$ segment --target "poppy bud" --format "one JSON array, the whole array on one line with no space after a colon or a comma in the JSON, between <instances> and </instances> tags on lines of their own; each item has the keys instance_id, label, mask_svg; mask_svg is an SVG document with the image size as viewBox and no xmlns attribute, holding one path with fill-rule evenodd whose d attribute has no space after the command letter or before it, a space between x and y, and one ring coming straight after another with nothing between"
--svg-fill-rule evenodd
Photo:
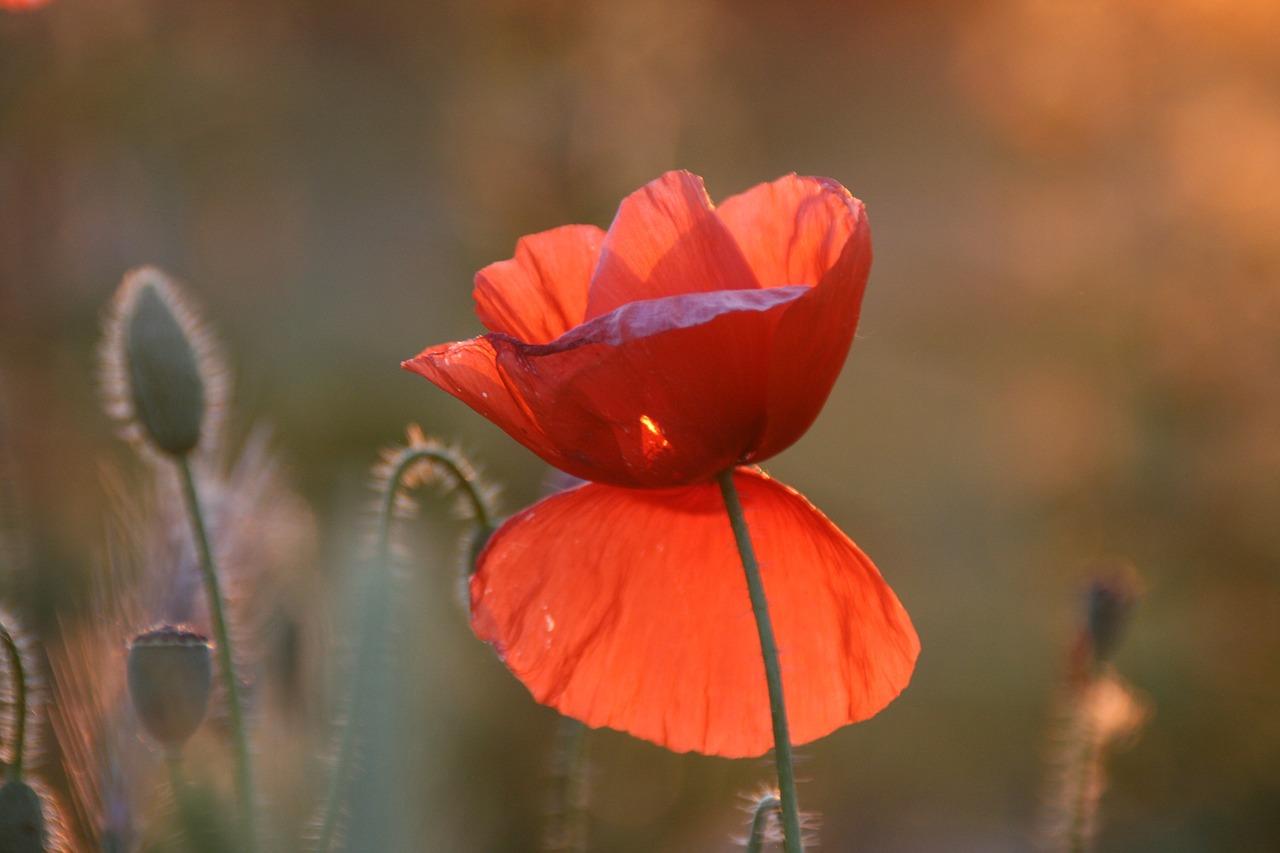
<instances>
[{"instance_id":1,"label":"poppy bud","mask_svg":"<svg viewBox=\"0 0 1280 853\"><path fill-rule=\"evenodd\" d=\"M12 778L0 785L0 850L9 853L43 853L49 846L49 831L40 794L30 785L20 779Z\"/></svg>"},{"instance_id":2,"label":"poppy bud","mask_svg":"<svg viewBox=\"0 0 1280 853\"><path fill-rule=\"evenodd\" d=\"M1115 652L1119 645L1141 592L1139 579L1133 566L1125 561L1117 560L1107 562L1095 568L1095 576L1086 590L1086 631L1095 662L1107 661Z\"/></svg>"},{"instance_id":3,"label":"poppy bud","mask_svg":"<svg viewBox=\"0 0 1280 853\"><path fill-rule=\"evenodd\" d=\"M171 626L162 626L135 637L130 646L127 665L128 685L133 705L144 728L157 741L165 747L179 747L189 739L204 719L211 689L212 665L210 645L203 635Z\"/></svg>"},{"instance_id":4,"label":"poppy bud","mask_svg":"<svg viewBox=\"0 0 1280 853\"><path fill-rule=\"evenodd\" d=\"M224 393L220 386L222 375L208 335L202 330L196 315L185 303L176 287L159 269L144 266L127 274L116 296L106 328L103 351L105 388L110 413L125 423L127 432L166 454L180 458L193 450L209 427L208 414L218 408Z\"/></svg>"}]
</instances>

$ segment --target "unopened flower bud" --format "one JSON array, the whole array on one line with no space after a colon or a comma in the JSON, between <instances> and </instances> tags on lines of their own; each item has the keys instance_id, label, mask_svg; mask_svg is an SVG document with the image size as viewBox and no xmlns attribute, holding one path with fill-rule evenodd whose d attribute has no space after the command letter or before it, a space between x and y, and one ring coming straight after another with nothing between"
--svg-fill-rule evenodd
<instances>
[{"instance_id":1,"label":"unopened flower bud","mask_svg":"<svg viewBox=\"0 0 1280 853\"><path fill-rule=\"evenodd\" d=\"M1125 561L1116 560L1102 562L1095 568L1094 577L1087 588L1086 597L1086 631L1095 661L1100 662L1108 660L1116 651L1127 627L1133 610L1141 594L1141 584L1134 566Z\"/></svg>"},{"instance_id":2,"label":"unopened flower bud","mask_svg":"<svg viewBox=\"0 0 1280 853\"><path fill-rule=\"evenodd\" d=\"M167 747L179 747L189 739L204 719L211 689L212 665L210 645L205 636L168 625L137 635L130 645L127 669L129 691L136 712L144 728L157 742Z\"/></svg>"},{"instance_id":3,"label":"unopened flower bud","mask_svg":"<svg viewBox=\"0 0 1280 853\"><path fill-rule=\"evenodd\" d=\"M0 785L0 851L7 853L42 853L49 847L50 835L41 796L31 785L20 779L12 778Z\"/></svg>"},{"instance_id":4,"label":"unopened flower bud","mask_svg":"<svg viewBox=\"0 0 1280 853\"><path fill-rule=\"evenodd\" d=\"M210 340L176 286L156 267L144 267L128 272L115 298L106 327L106 339L103 346L104 384L110 413L125 423L128 434L171 456L183 456L194 450L209 427L208 415L220 406L223 390L220 385L223 372Z\"/></svg>"}]
</instances>

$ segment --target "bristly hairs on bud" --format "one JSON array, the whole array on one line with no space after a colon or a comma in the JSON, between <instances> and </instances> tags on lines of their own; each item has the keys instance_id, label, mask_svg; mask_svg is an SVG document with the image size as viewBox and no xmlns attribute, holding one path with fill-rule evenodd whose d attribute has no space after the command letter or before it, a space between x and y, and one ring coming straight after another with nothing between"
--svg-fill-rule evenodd
<instances>
[{"instance_id":1,"label":"bristly hairs on bud","mask_svg":"<svg viewBox=\"0 0 1280 853\"><path fill-rule=\"evenodd\" d=\"M55 797L40 780L11 778L0 784L0 851L7 853L71 853L72 849L61 810Z\"/></svg>"},{"instance_id":2,"label":"bristly hairs on bud","mask_svg":"<svg viewBox=\"0 0 1280 853\"><path fill-rule=\"evenodd\" d=\"M1151 703L1113 672L1103 672L1059 704L1054 728L1050 772L1042 801L1038 835L1039 847L1047 853L1081 853L1093 849L1098 831L1101 799L1106 787L1105 761L1109 750L1133 743L1152 712Z\"/></svg>"},{"instance_id":3,"label":"bristly hairs on bud","mask_svg":"<svg viewBox=\"0 0 1280 853\"><path fill-rule=\"evenodd\" d=\"M0 851L7 853L46 853L68 850L63 818L57 801L38 779L33 778L26 772L36 766L40 757L40 734L38 725L44 704L44 686L34 663L30 639L12 616L0 609L0 761L3 765L3 776L0 780Z\"/></svg>"},{"instance_id":4,"label":"bristly hairs on bud","mask_svg":"<svg viewBox=\"0 0 1280 853\"><path fill-rule=\"evenodd\" d=\"M466 570L463 576L471 574L474 559L495 528L498 488L484 481L476 468L458 447L447 446L432 438L426 437L419 426L415 424L407 428L406 443L382 449L378 463L372 468L371 487L378 497L376 508L377 522L374 545L375 552L385 549L403 559L400 544L394 537L394 519L407 519L416 516L417 504L409 492L424 485L441 484L447 494L455 496L454 513L457 518L475 523L477 529L474 535L464 540L462 557Z\"/></svg>"},{"instance_id":5,"label":"bristly hairs on bud","mask_svg":"<svg viewBox=\"0 0 1280 853\"><path fill-rule=\"evenodd\" d=\"M737 839L747 853L762 853L766 845L781 845L784 840L781 819L781 796L777 788L766 785L754 793L743 795L744 803L743 809L750 817L749 834L744 838ZM799 816L802 836L805 846L818 844L819 816L813 813L801 812Z\"/></svg>"},{"instance_id":6,"label":"bristly hairs on bud","mask_svg":"<svg viewBox=\"0 0 1280 853\"><path fill-rule=\"evenodd\" d=\"M40 755L41 740L38 725L39 715L44 703L44 685L34 664L31 648L32 642L15 618L0 608L0 716L0 764L7 779L22 779L25 770L37 765Z\"/></svg>"},{"instance_id":7,"label":"bristly hairs on bud","mask_svg":"<svg viewBox=\"0 0 1280 853\"><path fill-rule=\"evenodd\" d=\"M65 768L79 830L91 849L106 851L135 851L145 830L144 793L150 789L159 753L155 750L138 748L142 736L126 695L124 650L114 612L124 603L105 594L105 584L94 589L94 603L85 620L62 624L61 641L49 650L56 699L51 705L51 720ZM93 578L107 577L106 584L115 579L107 572L96 572Z\"/></svg>"},{"instance_id":8,"label":"bristly hairs on bud","mask_svg":"<svg viewBox=\"0 0 1280 853\"><path fill-rule=\"evenodd\" d=\"M1066 676L1056 703L1051 730L1049 769L1040 810L1038 846L1049 853L1083 853L1093 849L1098 831L1101 798L1106 786L1105 761L1109 750L1133 742L1152 713L1152 703L1121 678L1110 662L1142 590L1137 570L1126 561L1111 559L1095 563L1085 597L1085 606L1075 640L1067 656Z\"/></svg>"},{"instance_id":9,"label":"bristly hairs on bud","mask_svg":"<svg viewBox=\"0 0 1280 853\"><path fill-rule=\"evenodd\" d=\"M199 447L209 448L217 443L229 394L228 372L212 335L177 285L157 267L145 266L127 272L108 309L100 353L100 377L106 413L121 424L121 436L147 454L185 457Z\"/></svg>"},{"instance_id":10,"label":"bristly hairs on bud","mask_svg":"<svg viewBox=\"0 0 1280 853\"><path fill-rule=\"evenodd\" d=\"M761 853L766 843L782 843L780 819L781 800L779 792L774 788L766 787L749 797L745 809L751 817L750 832L744 843L746 853Z\"/></svg>"},{"instance_id":11,"label":"bristly hairs on bud","mask_svg":"<svg viewBox=\"0 0 1280 853\"><path fill-rule=\"evenodd\" d=\"M371 550L372 571L365 594L346 707L336 718L336 740L331 753L330 787L308 832L315 853L327 853L337 842L344 828L339 825L346 809L346 789L352 777L360 725L379 670L388 666L387 635L395 619L391 589L393 556L403 558L394 535L397 519L415 516L417 507L409 495L411 489L430 483L443 483L448 492L458 495L457 515L474 523L477 531L464 547L468 554L477 552L475 542L487 538L495 527L494 490L482 482L469 460L460 451L427 438L416 424L408 427L406 444L384 449L372 470L371 485L378 498L374 510L375 528Z\"/></svg>"},{"instance_id":12,"label":"bristly hairs on bud","mask_svg":"<svg viewBox=\"0 0 1280 853\"><path fill-rule=\"evenodd\" d=\"M238 805L244 848L250 853L257 849L257 801L242 684L237 670L235 647L231 639L214 544L201 498L193 463L213 456L220 439L222 413L227 401L226 372L193 310L177 294L177 287L155 267L144 267L127 273L109 312L102 351L103 384L109 412L123 423L125 432L146 454L171 458L180 482L182 500L190 525L211 626L209 633L216 653L227 723L234 748Z\"/></svg>"}]
</instances>

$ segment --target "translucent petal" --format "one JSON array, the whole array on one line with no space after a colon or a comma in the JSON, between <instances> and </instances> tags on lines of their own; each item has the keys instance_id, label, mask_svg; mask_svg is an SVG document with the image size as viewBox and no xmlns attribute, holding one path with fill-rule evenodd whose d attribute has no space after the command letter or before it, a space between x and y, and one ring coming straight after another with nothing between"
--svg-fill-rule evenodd
<instances>
[{"instance_id":1,"label":"translucent petal","mask_svg":"<svg viewBox=\"0 0 1280 853\"><path fill-rule=\"evenodd\" d=\"M602 316L628 303L690 293L758 288L758 283L738 248L738 244L715 212L700 178L687 172L670 172L634 192L623 201L605 239L598 267L591 283L586 319Z\"/></svg>"},{"instance_id":2,"label":"translucent petal","mask_svg":"<svg viewBox=\"0 0 1280 853\"><path fill-rule=\"evenodd\" d=\"M514 257L485 267L476 275L474 294L477 313L486 328L532 344L548 343L583 321L586 308L588 288L598 260L605 233L594 225L570 225L520 238Z\"/></svg>"},{"instance_id":3,"label":"translucent petal","mask_svg":"<svg viewBox=\"0 0 1280 853\"><path fill-rule=\"evenodd\" d=\"M772 746L769 706L758 637L741 565L717 485L707 484L663 491L640 491L588 484L541 501L504 523L482 554L471 587L473 626L538 700L590 725L613 727L673 749L735 757L760 755ZM759 559L778 641L793 742L805 743L879 711L901 692L910 678L919 646L908 616L868 558L800 494L758 473L739 469L735 476Z\"/></svg>"}]
</instances>

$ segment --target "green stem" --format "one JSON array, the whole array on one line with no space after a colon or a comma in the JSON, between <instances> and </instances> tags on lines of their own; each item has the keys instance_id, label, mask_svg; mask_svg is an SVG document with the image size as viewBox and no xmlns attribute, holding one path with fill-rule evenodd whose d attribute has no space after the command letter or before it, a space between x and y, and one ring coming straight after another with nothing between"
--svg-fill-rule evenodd
<instances>
[{"instance_id":1,"label":"green stem","mask_svg":"<svg viewBox=\"0 0 1280 853\"><path fill-rule=\"evenodd\" d=\"M476 524L487 531L493 529L492 514L469 466L459 462L452 453L440 447L410 447L399 456L390 474L379 510L377 536L375 547L375 558L381 566L388 555L391 528L393 523L396 497L406 473L424 460L444 467L466 493Z\"/></svg>"},{"instance_id":2,"label":"green stem","mask_svg":"<svg viewBox=\"0 0 1280 853\"><path fill-rule=\"evenodd\" d=\"M773 793L762 795L756 805L753 817L751 832L746 849L746 853L761 853L769 820L779 809L779 800Z\"/></svg>"},{"instance_id":3,"label":"green stem","mask_svg":"<svg viewBox=\"0 0 1280 853\"><path fill-rule=\"evenodd\" d=\"M7 777L12 780L17 780L22 778L25 748L27 713L27 680L21 652L13 635L6 626L0 625L0 635L9 661L11 674L14 685L14 700L13 704L14 724L12 751L12 762L7 769Z\"/></svg>"},{"instance_id":4,"label":"green stem","mask_svg":"<svg viewBox=\"0 0 1280 853\"><path fill-rule=\"evenodd\" d=\"M183 832L185 833L190 847L195 848L198 822L194 819L182 764L182 756L180 748L166 748L164 757L175 806Z\"/></svg>"},{"instance_id":5,"label":"green stem","mask_svg":"<svg viewBox=\"0 0 1280 853\"><path fill-rule=\"evenodd\" d=\"M236 673L230 635L214 557L188 456L177 458L184 496L191 521L217 648L228 708L228 719L237 760L237 787L244 841L248 852L256 851L256 801L253 782L252 760L244 716L239 680Z\"/></svg>"},{"instance_id":6,"label":"green stem","mask_svg":"<svg viewBox=\"0 0 1280 853\"><path fill-rule=\"evenodd\" d=\"M587 853L590 747L589 730L586 725L568 717L562 717L559 726L557 752L554 767L555 777L549 824L544 840L543 850L549 853Z\"/></svg>"},{"instance_id":7,"label":"green stem","mask_svg":"<svg viewBox=\"0 0 1280 853\"><path fill-rule=\"evenodd\" d=\"M346 777L354 758L359 719L363 714L368 692L364 687L374 666L375 633L385 627L389 596L385 577L390 548L391 532L395 517L396 499L406 474L424 461L443 466L465 492L471 505L475 522L484 530L493 530L492 514L469 468L445 449L434 447L409 447L399 455L389 475L379 508L374 555L377 587L369 591L353 675L347 717L327 793L316 844L316 853L327 853L333 841Z\"/></svg>"},{"instance_id":8,"label":"green stem","mask_svg":"<svg viewBox=\"0 0 1280 853\"><path fill-rule=\"evenodd\" d=\"M769 613L767 600L744 511L733 479L733 468L718 474L718 480L743 566L759 635L770 703L784 835L784 850L788 853L803 853L792 753L777 646Z\"/></svg>"}]
</instances>

